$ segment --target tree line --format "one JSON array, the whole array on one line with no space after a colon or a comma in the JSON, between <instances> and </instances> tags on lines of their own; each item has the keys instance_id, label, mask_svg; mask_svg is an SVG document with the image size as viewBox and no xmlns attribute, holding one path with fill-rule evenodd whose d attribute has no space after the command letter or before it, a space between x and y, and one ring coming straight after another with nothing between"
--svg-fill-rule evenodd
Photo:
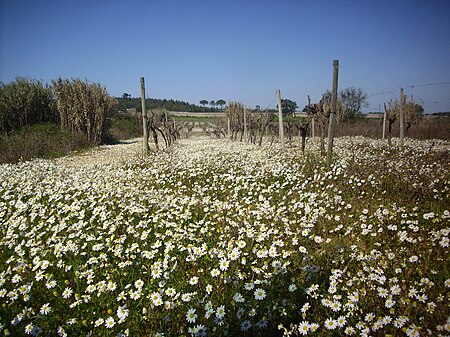
<instances>
[{"instance_id":1,"label":"tree line","mask_svg":"<svg viewBox=\"0 0 450 337\"><path fill-rule=\"evenodd\" d=\"M225 101L221 100L217 101L217 103L213 101L204 103L203 100L199 103L203 106L200 106L183 101L178 100L168 99L146 98L146 107L149 109L165 109L169 111L194 112L219 112L225 104ZM122 111L129 109L136 109L136 111L141 112L141 98L132 98L130 94L124 93L121 97L117 97L118 105L118 109ZM210 107L205 106L211 103L214 102Z\"/></svg>"},{"instance_id":2,"label":"tree line","mask_svg":"<svg viewBox=\"0 0 450 337\"><path fill-rule=\"evenodd\" d=\"M218 101L211 100L210 102L207 100L204 99L199 102L203 107L204 107L209 104L212 108L219 106L220 106L220 109L223 110L223 106L226 105L226 101L222 99L216 100Z\"/></svg>"}]
</instances>

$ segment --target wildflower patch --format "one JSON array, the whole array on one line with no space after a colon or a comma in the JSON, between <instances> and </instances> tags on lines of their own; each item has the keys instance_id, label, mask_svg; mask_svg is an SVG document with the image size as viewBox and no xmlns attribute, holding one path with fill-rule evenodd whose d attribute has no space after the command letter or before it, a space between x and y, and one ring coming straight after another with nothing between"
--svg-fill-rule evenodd
<instances>
[{"instance_id":1,"label":"wildflower patch","mask_svg":"<svg viewBox=\"0 0 450 337\"><path fill-rule=\"evenodd\" d=\"M205 336L270 335L279 334L327 336L343 335L444 336L450 333L449 307L450 267L448 259L449 250L450 186L447 144L436 145L430 153L430 142L407 140L402 152L379 141L362 138L337 138L335 160L330 168L316 154L320 144L310 140L311 153L302 154L297 146L281 153L278 148L202 138L180 141L169 150L142 159L139 143L103 148L86 156L34 161L0 167L0 335L121 336Z\"/></svg>"}]
</instances>

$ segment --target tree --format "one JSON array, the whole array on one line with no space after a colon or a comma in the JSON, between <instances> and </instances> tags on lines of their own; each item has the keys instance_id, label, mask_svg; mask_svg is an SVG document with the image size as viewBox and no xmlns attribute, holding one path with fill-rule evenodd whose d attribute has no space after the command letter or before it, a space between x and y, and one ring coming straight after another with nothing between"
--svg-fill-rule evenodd
<instances>
[{"instance_id":1,"label":"tree","mask_svg":"<svg viewBox=\"0 0 450 337\"><path fill-rule=\"evenodd\" d=\"M424 110L422 104L415 102L411 96L404 95L403 107L404 119L406 126L406 133L412 125L420 123L423 117L423 112ZM400 114L400 103L397 99L393 99L388 102L389 103L384 105L388 122L388 144L391 145L392 126L397 119L399 118Z\"/></svg>"},{"instance_id":2,"label":"tree","mask_svg":"<svg viewBox=\"0 0 450 337\"><path fill-rule=\"evenodd\" d=\"M360 88L350 87L341 91L339 96L341 101L346 107L345 112L343 119L346 121L351 121L358 117L361 113L361 107L368 107L367 94Z\"/></svg>"},{"instance_id":3,"label":"tree","mask_svg":"<svg viewBox=\"0 0 450 337\"><path fill-rule=\"evenodd\" d=\"M283 115L285 116L290 115L294 113L298 107L296 102L288 99L282 99L281 102L281 106ZM278 108L278 105L277 106Z\"/></svg>"},{"instance_id":4,"label":"tree","mask_svg":"<svg viewBox=\"0 0 450 337\"><path fill-rule=\"evenodd\" d=\"M208 104L208 101L204 99L199 102L203 107L207 106L205 105Z\"/></svg>"},{"instance_id":5,"label":"tree","mask_svg":"<svg viewBox=\"0 0 450 337\"><path fill-rule=\"evenodd\" d=\"M215 101L213 100L208 104L210 104L213 109L216 105Z\"/></svg>"},{"instance_id":6,"label":"tree","mask_svg":"<svg viewBox=\"0 0 450 337\"><path fill-rule=\"evenodd\" d=\"M131 94L125 93L123 93L122 98L126 99L131 100Z\"/></svg>"},{"instance_id":7,"label":"tree","mask_svg":"<svg viewBox=\"0 0 450 337\"><path fill-rule=\"evenodd\" d=\"M406 133L408 133L408 131L412 125L418 124L422 121L424 109L422 103L418 103L414 102L412 97L410 97L408 103L408 98L405 99L406 103L404 107L404 115L406 126Z\"/></svg>"},{"instance_id":8,"label":"tree","mask_svg":"<svg viewBox=\"0 0 450 337\"><path fill-rule=\"evenodd\" d=\"M227 104L226 103L223 99L218 100L216 101L216 105L220 105L220 108L223 109L223 105Z\"/></svg>"}]
</instances>

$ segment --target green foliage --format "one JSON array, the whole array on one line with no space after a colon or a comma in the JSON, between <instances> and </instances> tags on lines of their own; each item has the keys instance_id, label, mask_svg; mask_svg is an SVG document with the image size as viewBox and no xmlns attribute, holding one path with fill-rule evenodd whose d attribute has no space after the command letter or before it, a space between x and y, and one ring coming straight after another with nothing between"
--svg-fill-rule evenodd
<instances>
[{"instance_id":1,"label":"green foliage","mask_svg":"<svg viewBox=\"0 0 450 337\"><path fill-rule=\"evenodd\" d=\"M0 82L0 132L9 132L24 126L48 122L57 122L57 116L53 101L52 92L50 86L44 86L42 82L18 77L16 80L5 85Z\"/></svg>"},{"instance_id":2,"label":"green foliage","mask_svg":"<svg viewBox=\"0 0 450 337\"><path fill-rule=\"evenodd\" d=\"M89 144L82 135L72 134L66 130L61 130L59 126L53 123L47 124L39 124L31 126L27 126L13 131L8 134L0 135L0 164L7 163L15 163L21 161L29 160L33 158L51 158L65 155L72 151L87 148Z\"/></svg>"},{"instance_id":3,"label":"green foliage","mask_svg":"<svg viewBox=\"0 0 450 337\"><path fill-rule=\"evenodd\" d=\"M106 120L107 116L111 116L115 109L116 105L116 101L109 95L104 87L97 83L90 83L75 79L70 80L58 78L60 79L53 81L54 92L56 99L56 104L59 115L61 126L65 128L71 132L85 135L88 142L94 145L98 145L106 133Z\"/></svg>"},{"instance_id":4,"label":"green foliage","mask_svg":"<svg viewBox=\"0 0 450 337\"><path fill-rule=\"evenodd\" d=\"M225 100L221 99L216 101L216 105L220 105L220 109L223 109L223 105L227 104L226 103Z\"/></svg>"},{"instance_id":5,"label":"green foliage","mask_svg":"<svg viewBox=\"0 0 450 337\"><path fill-rule=\"evenodd\" d=\"M290 115L294 113L298 107L296 102L288 99L282 99L281 102L281 106L283 115L286 116Z\"/></svg>"},{"instance_id":6,"label":"green foliage","mask_svg":"<svg viewBox=\"0 0 450 337\"><path fill-rule=\"evenodd\" d=\"M146 109L153 109L164 108L170 111L195 112L215 112L219 109L202 106L199 106L182 101L170 99L164 99L146 98ZM129 98L117 97L118 105L118 110L123 111L127 109L136 109L139 113L141 110L141 98ZM210 103L206 101L205 105Z\"/></svg>"},{"instance_id":7,"label":"green foliage","mask_svg":"<svg viewBox=\"0 0 450 337\"><path fill-rule=\"evenodd\" d=\"M108 134L115 140L129 139L133 138L142 137L142 124L140 119L136 116L124 113L118 113L113 116L110 122L110 126L108 130Z\"/></svg>"},{"instance_id":8,"label":"green foliage","mask_svg":"<svg viewBox=\"0 0 450 337\"><path fill-rule=\"evenodd\" d=\"M211 123L216 123L216 124L220 122L222 118L221 116L198 116L194 115L184 116L178 116L172 117L174 116L169 115L169 120L170 120L175 117L176 122L186 122Z\"/></svg>"}]
</instances>

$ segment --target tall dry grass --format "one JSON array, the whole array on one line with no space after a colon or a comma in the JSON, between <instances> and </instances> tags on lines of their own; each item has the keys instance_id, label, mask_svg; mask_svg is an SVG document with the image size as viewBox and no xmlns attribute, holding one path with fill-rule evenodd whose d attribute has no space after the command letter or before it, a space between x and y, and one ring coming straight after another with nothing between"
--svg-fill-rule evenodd
<instances>
[{"instance_id":1,"label":"tall dry grass","mask_svg":"<svg viewBox=\"0 0 450 337\"><path fill-rule=\"evenodd\" d=\"M54 104L52 90L50 86L44 84L40 81L17 77L16 80L7 84L0 83L0 133L7 133L25 126L51 122L56 123L58 119L57 113Z\"/></svg>"},{"instance_id":2,"label":"tall dry grass","mask_svg":"<svg viewBox=\"0 0 450 337\"><path fill-rule=\"evenodd\" d=\"M422 117L424 118L417 124L412 125L406 132L406 137L422 140L429 139L437 139L450 140L450 116L437 116L430 115ZM373 138L382 138L382 119L373 119L366 118L355 121L354 123L341 123L336 126L336 137L347 136L363 136ZM399 137L399 121L395 121L392 126L392 137ZM316 135L318 130L316 125ZM387 129L386 131L386 138L387 136Z\"/></svg>"},{"instance_id":3,"label":"tall dry grass","mask_svg":"<svg viewBox=\"0 0 450 337\"><path fill-rule=\"evenodd\" d=\"M99 144L106 133L106 123L107 117L112 115L116 107L117 102L114 98L110 97L105 88L97 83L90 83L76 79L62 79L60 78L52 82L61 126L71 132L85 135L87 140L91 144Z\"/></svg>"}]
</instances>

